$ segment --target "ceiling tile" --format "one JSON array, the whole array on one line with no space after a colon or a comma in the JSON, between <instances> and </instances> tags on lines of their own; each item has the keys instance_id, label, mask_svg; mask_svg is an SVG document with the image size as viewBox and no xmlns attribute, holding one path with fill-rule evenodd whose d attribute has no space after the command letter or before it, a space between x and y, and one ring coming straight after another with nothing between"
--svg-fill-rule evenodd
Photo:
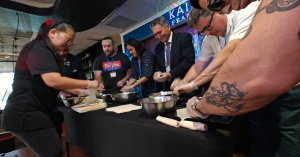
<instances>
[{"instance_id":1,"label":"ceiling tile","mask_svg":"<svg viewBox=\"0 0 300 157\"><path fill-rule=\"evenodd\" d=\"M105 25L111 26L116 28L125 29L131 26L137 22L137 21L134 20L120 15L117 16L117 17L113 19L108 23Z\"/></svg>"},{"instance_id":2,"label":"ceiling tile","mask_svg":"<svg viewBox=\"0 0 300 157\"><path fill-rule=\"evenodd\" d=\"M84 45L75 45L71 47L70 46L70 50L74 50L78 49L83 50L81 49L86 49L90 46Z\"/></svg>"},{"instance_id":3,"label":"ceiling tile","mask_svg":"<svg viewBox=\"0 0 300 157\"><path fill-rule=\"evenodd\" d=\"M177 2L178 0L138 0L142 3L143 3L148 6L152 8L157 12L161 11L166 8L170 6L172 4ZM180 0L181 1L183 0Z\"/></svg>"},{"instance_id":4,"label":"ceiling tile","mask_svg":"<svg viewBox=\"0 0 300 157\"><path fill-rule=\"evenodd\" d=\"M121 29L116 28L109 26L106 25L102 23L100 24L95 27L89 30L95 33L104 35L105 36L110 36L114 34L118 34L124 31Z\"/></svg>"},{"instance_id":5,"label":"ceiling tile","mask_svg":"<svg viewBox=\"0 0 300 157\"><path fill-rule=\"evenodd\" d=\"M124 11L121 15L128 18L132 19L136 21L141 21L148 18L156 13L156 10L144 4L139 1L135 1L135 3L134 3Z\"/></svg>"},{"instance_id":6,"label":"ceiling tile","mask_svg":"<svg viewBox=\"0 0 300 157\"><path fill-rule=\"evenodd\" d=\"M83 51L84 50L71 50L68 52L74 55L76 55Z\"/></svg>"},{"instance_id":7,"label":"ceiling tile","mask_svg":"<svg viewBox=\"0 0 300 157\"><path fill-rule=\"evenodd\" d=\"M82 45L91 46L98 42L99 41L88 40L86 40L81 43Z\"/></svg>"},{"instance_id":8,"label":"ceiling tile","mask_svg":"<svg viewBox=\"0 0 300 157\"><path fill-rule=\"evenodd\" d=\"M91 39L100 40L106 36L102 34L100 34L96 33L98 34L94 34L88 37L88 39Z\"/></svg>"}]
</instances>

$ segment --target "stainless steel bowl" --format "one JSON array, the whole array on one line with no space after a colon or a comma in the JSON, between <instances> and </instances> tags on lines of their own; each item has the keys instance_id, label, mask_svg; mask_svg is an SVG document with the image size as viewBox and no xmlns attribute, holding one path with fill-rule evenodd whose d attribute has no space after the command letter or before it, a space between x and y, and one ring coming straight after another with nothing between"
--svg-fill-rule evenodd
<instances>
[{"instance_id":1,"label":"stainless steel bowl","mask_svg":"<svg viewBox=\"0 0 300 157\"><path fill-rule=\"evenodd\" d=\"M105 94L99 93L100 94L96 95L98 99L99 98L103 99L103 101L108 103L112 101L112 98L110 94Z\"/></svg>"},{"instance_id":2,"label":"stainless steel bowl","mask_svg":"<svg viewBox=\"0 0 300 157\"><path fill-rule=\"evenodd\" d=\"M114 94L111 94L111 95L117 102L122 103L128 103L134 101L137 97L137 91L133 92L126 92Z\"/></svg>"},{"instance_id":3,"label":"stainless steel bowl","mask_svg":"<svg viewBox=\"0 0 300 157\"><path fill-rule=\"evenodd\" d=\"M160 91L162 92L153 93L148 95L148 97L152 97L163 96L171 96L173 93L173 91Z\"/></svg>"},{"instance_id":4,"label":"stainless steel bowl","mask_svg":"<svg viewBox=\"0 0 300 157\"><path fill-rule=\"evenodd\" d=\"M85 97L73 97L69 98L63 99L62 100L65 105L65 106L70 107L71 107L78 104L82 102Z\"/></svg>"},{"instance_id":5,"label":"stainless steel bowl","mask_svg":"<svg viewBox=\"0 0 300 157\"><path fill-rule=\"evenodd\" d=\"M175 110L175 106L178 98L177 96L158 96L156 97L146 98L138 100L138 101L142 106L146 113L150 116L156 116L160 115L164 116Z\"/></svg>"}]
</instances>

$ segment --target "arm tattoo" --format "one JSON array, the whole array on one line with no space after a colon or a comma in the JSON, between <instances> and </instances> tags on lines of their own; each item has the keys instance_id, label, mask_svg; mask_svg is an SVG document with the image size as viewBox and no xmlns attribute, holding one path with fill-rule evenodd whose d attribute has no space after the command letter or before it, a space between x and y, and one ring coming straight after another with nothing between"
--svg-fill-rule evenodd
<instances>
[{"instance_id":1,"label":"arm tattoo","mask_svg":"<svg viewBox=\"0 0 300 157\"><path fill-rule=\"evenodd\" d=\"M266 13L269 14L270 14L276 11L287 11L293 9L298 6L300 5L300 0L273 0L271 3L261 8L261 6L263 2L262 0L261 3L256 13L256 15L263 10L266 9Z\"/></svg>"},{"instance_id":2,"label":"arm tattoo","mask_svg":"<svg viewBox=\"0 0 300 157\"><path fill-rule=\"evenodd\" d=\"M243 40L251 33L253 26L254 25L250 25L250 28L249 26L248 30L242 39Z\"/></svg>"},{"instance_id":3,"label":"arm tattoo","mask_svg":"<svg viewBox=\"0 0 300 157\"><path fill-rule=\"evenodd\" d=\"M230 84L229 84L226 82L222 82L221 85L221 90L218 89L218 87L213 87L215 86L210 87L210 91L207 91L205 95L205 100L207 103L208 104L213 105L217 107L223 107L229 112L238 112L242 109L245 104L246 103L241 103L239 102L247 93L241 91L235 86L237 86L236 83Z\"/></svg>"}]
</instances>

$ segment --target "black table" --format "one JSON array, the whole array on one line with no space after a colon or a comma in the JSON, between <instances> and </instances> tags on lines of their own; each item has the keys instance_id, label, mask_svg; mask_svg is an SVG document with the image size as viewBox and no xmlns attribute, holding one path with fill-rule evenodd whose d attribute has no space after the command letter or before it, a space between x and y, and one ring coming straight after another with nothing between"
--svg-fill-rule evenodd
<instances>
[{"instance_id":1,"label":"black table","mask_svg":"<svg viewBox=\"0 0 300 157\"><path fill-rule=\"evenodd\" d=\"M237 136L240 126L242 120L241 116L236 116L230 124L206 123L208 126L208 131L194 131L180 127L178 128L173 127L160 123L154 119L156 117L149 117L142 109L120 114L105 111L105 109L98 110L85 113L78 113L67 107L61 107L58 109L64 113L65 120L66 142L74 144L80 147L95 157L179 157L190 156L213 157L232 157L233 152ZM185 106L186 99L182 101L178 101L177 108L181 108ZM110 107L122 105L114 102L107 106ZM136 101L134 104L139 105Z\"/></svg>"}]
</instances>

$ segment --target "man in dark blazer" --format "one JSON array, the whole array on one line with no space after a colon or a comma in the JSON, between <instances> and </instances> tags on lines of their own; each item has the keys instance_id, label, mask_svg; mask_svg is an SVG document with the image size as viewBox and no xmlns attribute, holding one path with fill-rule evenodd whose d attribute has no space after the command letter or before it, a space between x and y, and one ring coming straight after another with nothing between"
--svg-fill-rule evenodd
<instances>
[{"instance_id":1,"label":"man in dark blazer","mask_svg":"<svg viewBox=\"0 0 300 157\"><path fill-rule=\"evenodd\" d=\"M82 60L80 57L73 55L69 53L68 54L69 50L64 50L66 51L59 51L58 53L61 58L64 65L65 73L65 77L73 78L76 79L80 79L84 80L86 79L84 70L83 69ZM64 117L62 112L58 111L58 107L63 106L64 106L63 102L60 100L58 100L57 105L54 110L51 119L54 125L58 135L61 139L62 129L62 124L64 120Z\"/></svg>"},{"instance_id":2,"label":"man in dark blazer","mask_svg":"<svg viewBox=\"0 0 300 157\"><path fill-rule=\"evenodd\" d=\"M191 66L195 63L195 53L192 41L192 36L188 33L175 33L171 31L170 26L166 18L161 16L154 19L150 26L150 27L157 40L162 41L156 46L155 51L156 60L155 65L155 72L153 76L154 80L158 82L164 82L163 85L157 84L158 90L162 90L169 91L171 84L175 78L183 78L188 71Z\"/></svg>"}]
</instances>

